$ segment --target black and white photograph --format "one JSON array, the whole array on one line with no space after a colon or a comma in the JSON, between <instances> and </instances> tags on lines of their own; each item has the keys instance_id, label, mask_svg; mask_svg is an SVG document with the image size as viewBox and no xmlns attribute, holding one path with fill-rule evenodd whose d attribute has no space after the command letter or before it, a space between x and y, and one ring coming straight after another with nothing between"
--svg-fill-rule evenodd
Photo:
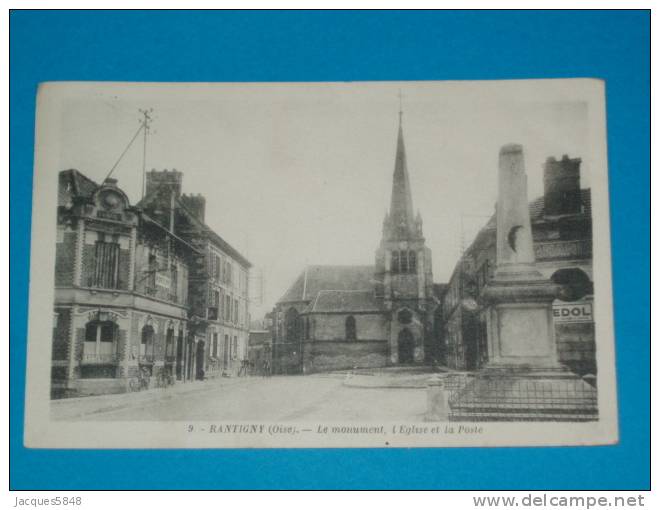
<instances>
[{"instance_id":1,"label":"black and white photograph","mask_svg":"<svg viewBox=\"0 0 660 510\"><path fill-rule=\"evenodd\" d=\"M612 310L607 169L603 83L596 79L474 82L220 83L44 83L38 92L25 431L26 446L88 448L398 447L609 444L617 442L617 405Z\"/></svg>"}]
</instances>

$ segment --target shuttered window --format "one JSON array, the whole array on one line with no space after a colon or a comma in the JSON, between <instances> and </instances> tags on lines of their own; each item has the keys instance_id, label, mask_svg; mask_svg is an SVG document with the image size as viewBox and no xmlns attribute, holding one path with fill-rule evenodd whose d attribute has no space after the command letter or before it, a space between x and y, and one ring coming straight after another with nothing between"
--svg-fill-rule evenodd
<instances>
[{"instance_id":1,"label":"shuttered window","mask_svg":"<svg viewBox=\"0 0 660 510\"><path fill-rule=\"evenodd\" d=\"M110 288L118 288L119 251L119 244L115 242L107 242L100 240L95 243L95 266L93 282L93 287Z\"/></svg>"}]
</instances>

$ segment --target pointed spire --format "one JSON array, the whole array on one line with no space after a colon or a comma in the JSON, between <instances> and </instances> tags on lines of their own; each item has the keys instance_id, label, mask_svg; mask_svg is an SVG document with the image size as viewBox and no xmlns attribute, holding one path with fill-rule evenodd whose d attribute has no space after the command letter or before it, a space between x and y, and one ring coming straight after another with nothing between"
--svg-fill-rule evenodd
<instances>
[{"instance_id":1,"label":"pointed spire","mask_svg":"<svg viewBox=\"0 0 660 510\"><path fill-rule=\"evenodd\" d=\"M402 125L402 109L399 112L399 125L393 182L390 212L390 218L392 226L398 237L408 237L414 233L414 217L412 200L409 177L407 167L405 148Z\"/></svg>"}]
</instances>

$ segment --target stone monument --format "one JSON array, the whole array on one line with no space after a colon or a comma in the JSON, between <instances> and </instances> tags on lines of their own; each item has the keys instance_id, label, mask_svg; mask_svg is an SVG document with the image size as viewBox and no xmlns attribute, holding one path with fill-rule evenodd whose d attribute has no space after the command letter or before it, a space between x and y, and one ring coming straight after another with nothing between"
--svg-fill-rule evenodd
<instances>
[{"instance_id":1,"label":"stone monument","mask_svg":"<svg viewBox=\"0 0 660 510\"><path fill-rule=\"evenodd\" d=\"M499 156L498 197L496 216L497 235L496 268L492 279L485 288L480 298L487 317L487 328L489 361L472 382L452 395L450 419L465 420L529 420L580 421L597 419L597 403L595 387L582 380L559 363L555 339L552 312L552 302L561 290L559 286L544 278L536 268L527 194L527 182L522 145L510 144L502 147Z\"/></svg>"}]
</instances>

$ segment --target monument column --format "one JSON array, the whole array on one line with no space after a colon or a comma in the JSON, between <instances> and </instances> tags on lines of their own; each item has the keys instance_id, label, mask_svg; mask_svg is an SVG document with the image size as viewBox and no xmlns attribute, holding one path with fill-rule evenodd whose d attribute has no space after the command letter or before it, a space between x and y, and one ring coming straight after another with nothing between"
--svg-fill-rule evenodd
<instances>
[{"instance_id":1,"label":"monument column","mask_svg":"<svg viewBox=\"0 0 660 510\"><path fill-rule=\"evenodd\" d=\"M560 290L559 286L543 278L535 266L532 233L527 198L527 188L522 145L510 144L501 148L499 156L499 188L497 210L497 259L493 279L487 284L479 299L487 314L487 325L489 362L464 388L449 399L449 419L461 421L581 421L597 419L597 404L596 389L559 364L555 340L552 313L552 301ZM435 400L431 399L429 419L437 419Z\"/></svg>"},{"instance_id":2,"label":"monument column","mask_svg":"<svg viewBox=\"0 0 660 510\"><path fill-rule=\"evenodd\" d=\"M497 252L496 267L493 279L487 286L482 296L484 303L488 306L489 366L530 366L542 368L559 368L552 314L552 302L559 290L558 286L543 278L540 272L536 269L531 226L527 196L527 182L522 145L510 144L501 148L499 156L499 192L497 207Z\"/></svg>"}]
</instances>

